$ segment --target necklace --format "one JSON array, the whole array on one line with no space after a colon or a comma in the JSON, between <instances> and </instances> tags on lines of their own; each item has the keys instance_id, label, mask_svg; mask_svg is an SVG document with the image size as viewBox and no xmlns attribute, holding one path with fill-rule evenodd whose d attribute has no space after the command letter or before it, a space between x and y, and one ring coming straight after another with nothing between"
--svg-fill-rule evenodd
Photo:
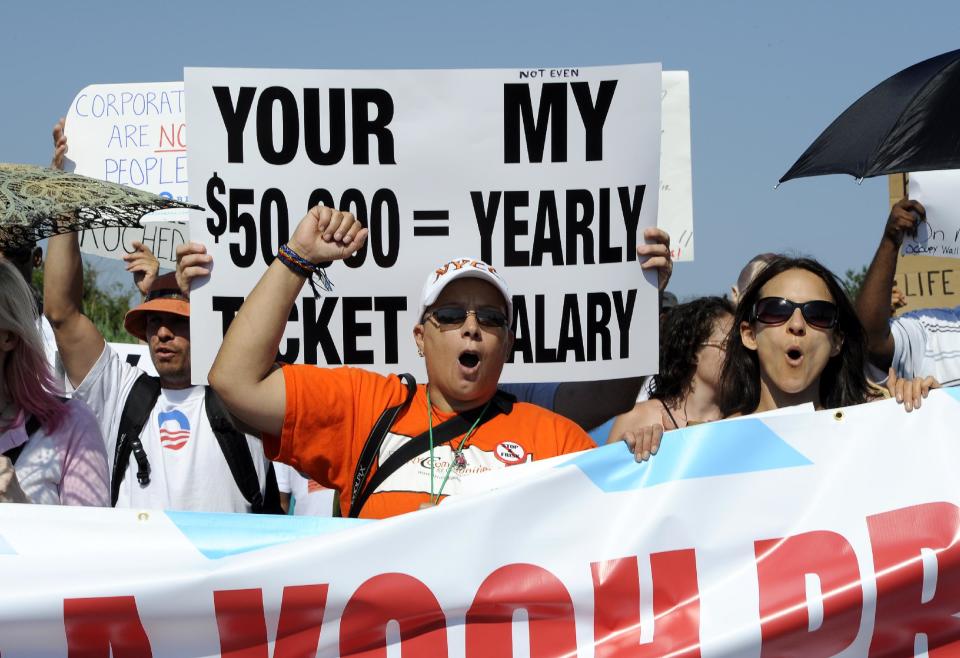
<instances>
[{"instance_id":1,"label":"necklace","mask_svg":"<svg viewBox=\"0 0 960 658\"><path fill-rule=\"evenodd\" d=\"M444 488L455 465L459 471L466 467L466 460L463 454L463 447L465 443L475 430L490 404L489 400L483 408L475 421L468 431L461 439L453 454L453 458L448 466L438 492L434 496L434 450L432 405L430 399L429 384L426 395L428 408L428 419L430 454L430 502L434 505L438 504Z\"/></svg>"}]
</instances>

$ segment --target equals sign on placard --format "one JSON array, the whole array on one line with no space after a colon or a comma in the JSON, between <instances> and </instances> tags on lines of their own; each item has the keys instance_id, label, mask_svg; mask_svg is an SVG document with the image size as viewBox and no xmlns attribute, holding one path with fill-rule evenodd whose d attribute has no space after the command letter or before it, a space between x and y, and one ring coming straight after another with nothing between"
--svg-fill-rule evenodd
<instances>
[{"instance_id":1,"label":"equals sign on placard","mask_svg":"<svg viewBox=\"0 0 960 658\"><path fill-rule=\"evenodd\" d=\"M413 236L449 236L449 227L445 223L449 221L449 211L445 210L413 210L413 216L414 222L418 222L414 225ZM425 225L420 222L443 222L443 225Z\"/></svg>"}]
</instances>

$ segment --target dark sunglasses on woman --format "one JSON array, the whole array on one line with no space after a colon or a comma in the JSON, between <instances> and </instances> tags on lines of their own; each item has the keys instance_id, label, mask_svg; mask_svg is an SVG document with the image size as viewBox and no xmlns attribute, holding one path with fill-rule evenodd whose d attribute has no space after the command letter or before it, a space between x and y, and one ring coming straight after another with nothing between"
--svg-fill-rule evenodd
<instances>
[{"instance_id":1,"label":"dark sunglasses on woman","mask_svg":"<svg viewBox=\"0 0 960 658\"><path fill-rule=\"evenodd\" d=\"M445 306L433 310L427 313L425 318L432 318L441 329L460 327L466 320L468 315L473 314L478 324L483 327L501 329L508 326L508 321L505 313L495 308L468 309L456 306Z\"/></svg>"},{"instance_id":2,"label":"dark sunglasses on woman","mask_svg":"<svg viewBox=\"0 0 960 658\"><path fill-rule=\"evenodd\" d=\"M770 325L777 325L782 324L789 320L797 308L801 308L801 313L807 324L822 329L831 329L838 323L838 309L835 303L823 300L816 300L800 303L781 297L767 297L759 300L755 303L752 315L754 320Z\"/></svg>"}]
</instances>

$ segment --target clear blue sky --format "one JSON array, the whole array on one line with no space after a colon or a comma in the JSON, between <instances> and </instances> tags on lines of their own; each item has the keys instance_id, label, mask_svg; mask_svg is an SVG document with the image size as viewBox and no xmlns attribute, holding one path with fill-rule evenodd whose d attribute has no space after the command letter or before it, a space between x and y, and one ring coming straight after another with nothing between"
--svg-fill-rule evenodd
<instances>
[{"instance_id":1,"label":"clear blue sky","mask_svg":"<svg viewBox=\"0 0 960 658\"><path fill-rule=\"evenodd\" d=\"M431 68L579 66L660 61L667 70L690 70L696 262L678 265L670 288L682 297L724 292L745 261L758 252L792 250L815 256L840 273L868 262L881 235L887 200L886 179L867 180L859 187L846 175L793 180L774 192L773 185L821 130L850 103L879 81L915 62L959 47L960 2L939 2L778 2L513 1L339 2L186 2L178 0L159 2L22 2L6 5L4 22L0 152L0 161L49 163L51 125L66 111L74 95L87 84L181 80L183 66L354 68Z\"/></svg>"}]
</instances>

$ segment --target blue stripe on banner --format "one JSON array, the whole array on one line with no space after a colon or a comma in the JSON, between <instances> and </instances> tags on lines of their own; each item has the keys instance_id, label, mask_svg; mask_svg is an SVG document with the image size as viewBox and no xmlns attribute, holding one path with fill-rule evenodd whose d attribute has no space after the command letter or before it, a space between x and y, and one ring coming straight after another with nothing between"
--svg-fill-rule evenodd
<instances>
[{"instance_id":1,"label":"blue stripe on banner","mask_svg":"<svg viewBox=\"0 0 960 658\"><path fill-rule=\"evenodd\" d=\"M370 522L366 520L324 517L241 514L228 514L169 511L165 513L197 550L209 559L219 559L227 556L256 550L301 539L339 531Z\"/></svg>"},{"instance_id":2,"label":"blue stripe on banner","mask_svg":"<svg viewBox=\"0 0 960 658\"><path fill-rule=\"evenodd\" d=\"M564 463L561 467L572 465L579 467L600 490L607 492L625 491L653 486L674 481L810 465L811 461L787 443L760 420L746 418L735 422L710 423L677 430L666 435L657 454L648 462L639 464L627 456L626 446L621 442L585 452L580 456Z\"/></svg>"},{"instance_id":3,"label":"blue stripe on banner","mask_svg":"<svg viewBox=\"0 0 960 658\"><path fill-rule=\"evenodd\" d=\"M10 545L1 534L0 537L0 555L17 555L17 552Z\"/></svg>"},{"instance_id":4,"label":"blue stripe on banner","mask_svg":"<svg viewBox=\"0 0 960 658\"><path fill-rule=\"evenodd\" d=\"M960 387L950 386L952 387L947 387L940 389L946 392L957 401L960 402Z\"/></svg>"}]
</instances>

